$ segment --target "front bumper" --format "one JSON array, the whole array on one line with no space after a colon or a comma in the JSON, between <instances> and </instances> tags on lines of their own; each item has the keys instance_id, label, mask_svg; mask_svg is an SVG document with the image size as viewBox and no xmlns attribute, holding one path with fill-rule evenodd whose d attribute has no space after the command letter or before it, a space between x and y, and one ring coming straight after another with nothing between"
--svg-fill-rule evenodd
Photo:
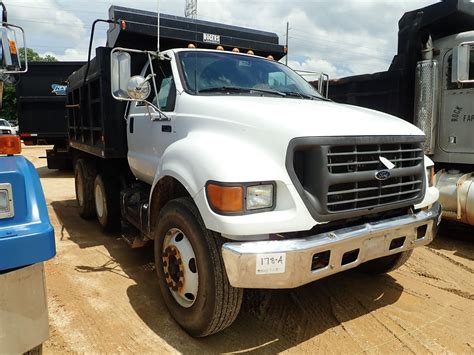
<instances>
[{"instance_id":1,"label":"front bumper","mask_svg":"<svg viewBox=\"0 0 474 355\"><path fill-rule=\"evenodd\" d=\"M329 233L323 233L303 238L271 241L245 242L233 242L225 243L222 248L223 257L228 277L232 286L242 288L267 288L272 289L297 287L322 278L357 266L366 261L409 250L419 246L428 244L435 238L441 215L440 203L436 203L431 208L412 214L348 228L339 229Z\"/></svg>"}]
</instances>

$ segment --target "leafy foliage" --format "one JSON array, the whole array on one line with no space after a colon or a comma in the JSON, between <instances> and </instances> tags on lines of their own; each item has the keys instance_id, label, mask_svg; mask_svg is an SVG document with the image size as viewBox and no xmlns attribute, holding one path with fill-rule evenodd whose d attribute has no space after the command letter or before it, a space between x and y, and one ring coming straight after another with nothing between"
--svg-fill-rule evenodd
<instances>
[{"instance_id":1,"label":"leafy foliage","mask_svg":"<svg viewBox=\"0 0 474 355\"><path fill-rule=\"evenodd\" d=\"M39 61L48 62L55 62L58 60L53 56L49 55L45 55L44 57L41 56L31 48L27 48L28 61L33 62ZM23 62L24 60L24 51L20 49L20 57Z\"/></svg>"}]
</instances>

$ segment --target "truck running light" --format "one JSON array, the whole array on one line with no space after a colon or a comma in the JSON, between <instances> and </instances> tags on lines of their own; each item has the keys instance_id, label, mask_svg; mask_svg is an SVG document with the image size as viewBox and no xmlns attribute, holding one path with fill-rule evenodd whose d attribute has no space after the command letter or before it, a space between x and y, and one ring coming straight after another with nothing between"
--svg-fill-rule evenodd
<instances>
[{"instance_id":1,"label":"truck running light","mask_svg":"<svg viewBox=\"0 0 474 355\"><path fill-rule=\"evenodd\" d=\"M21 152L21 147L20 138L17 136L4 135L6 136L0 136L0 154L5 155L9 155L20 154Z\"/></svg>"},{"instance_id":2,"label":"truck running light","mask_svg":"<svg viewBox=\"0 0 474 355\"><path fill-rule=\"evenodd\" d=\"M211 183L207 185L207 197L210 205L213 210L218 213L234 213L243 212L243 192L244 190L242 186L224 186Z\"/></svg>"}]
</instances>

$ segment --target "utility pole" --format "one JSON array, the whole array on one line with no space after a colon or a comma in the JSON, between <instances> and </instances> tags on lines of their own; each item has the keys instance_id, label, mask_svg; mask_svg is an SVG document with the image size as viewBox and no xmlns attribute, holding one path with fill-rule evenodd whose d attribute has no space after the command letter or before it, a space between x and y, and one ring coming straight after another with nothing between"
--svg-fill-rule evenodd
<instances>
[{"instance_id":1,"label":"utility pole","mask_svg":"<svg viewBox=\"0 0 474 355\"><path fill-rule=\"evenodd\" d=\"M289 21L287 21L286 32L286 41L285 50L286 54L285 61L285 65L288 65L288 53L289 37Z\"/></svg>"},{"instance_id":2,"label":"utility pole","mask_svg":"<svg viewBox=\"0 0 474 355\"><path fill-rule=\"evenodd\" d=\"M197 15L197 0L186 0L185 5L185 17L189 17L193 19L196 19Z\"/></svg>"}]
</instances>

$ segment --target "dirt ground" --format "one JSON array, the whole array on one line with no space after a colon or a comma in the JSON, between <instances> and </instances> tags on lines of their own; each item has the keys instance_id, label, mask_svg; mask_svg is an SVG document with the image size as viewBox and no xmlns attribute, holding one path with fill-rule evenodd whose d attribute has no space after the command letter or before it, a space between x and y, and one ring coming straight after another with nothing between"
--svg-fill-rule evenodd
<instances>
[{"instance_id":1,"label":"dirt ground","mask_svg":"<svg viewBox=\"0 0 474 355\"><path fill-rule=\"evenodd\" d=\"M169 315L160 296L150 248L132 249L116 235L104 235L95 221L84 221L78 216L75 199L72 173L47 170L44 147L25 147L24 154L35 164L41 177L51 218L56 231L57 256L46 265L50 318L50 338L45 345L45 353L95 352L176 353L238 353L245 352L268 353L282 352L297 353L474 353L474 229L444 223L437 239L430 246L417 249L407 264L400 269L387 275L371 277L352 270L293 290L253 291L234 325L221 333L205 339L193 339L181 330Z\"/></svg>"}]
</instances>

